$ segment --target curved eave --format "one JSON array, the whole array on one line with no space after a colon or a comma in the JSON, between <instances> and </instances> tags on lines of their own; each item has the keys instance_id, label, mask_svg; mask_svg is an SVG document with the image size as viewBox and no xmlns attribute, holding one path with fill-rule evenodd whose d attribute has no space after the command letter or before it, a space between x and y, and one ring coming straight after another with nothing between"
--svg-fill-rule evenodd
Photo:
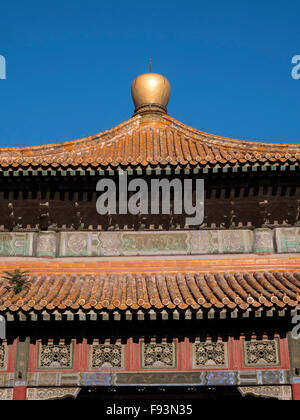
<instances>
[{"instance_id":1,"label":"curved eave","mask_svg":"<svg viewBox=\"0 0 300 420\"><path fill-rule=\"evenodd\" d=\"M202 310L231 310L245 311L249 309L253 311L262 310L295 308L299 304L300 298L300 272L248 272L244 271L232 273L215 272L211 273L187 272L156 273L144 272L139 274L133 273L104 273L72 275L38 274L30 277L31 287L27 290L17 295L6 289L7 283L0 280L0 313L21 311L27 313L32 311L38 313L44 311L51 313L55 311L63 313L67 311L121 311L151 311L172 310L184 311L189 309L193 311Z\"/></svg>"},{"instance_id":2,"label":"curved eave","mask_svg":"<svg viewBox=\"0 0 300 420\"><path fill-rule=\"evenodd\" d=\"M299 258L277 258L238 260L216 259L198 260L157 260L153 267L153 261L135 260L128 260L124 272L124 261L71 262L62 260L49 260L45 262L22 260L0 263L0 273L16 267L29 270L30 274L28 287L16 295L8 286L7 281L0 274L0 314L11 313L41 313L45 311L51 315L56 312L65 313L116 311L120 313L142 311L146 313L166 311L242 311L262 311L294 309L300 305L300 283Z\"/></svg>"},{"instance_id":3,"label":"curved eave","mask_svg":"<svg viewBox=\"0 0 300 420\"><path fill-rule=\"evenodd\" d=\"M138 115L123 123L111 129L92 136L63 143L51 144L41 146L8 148L0 148L0 171L22 169L26 170L47 169L65 170L66 168L79 169L93 169L171 167L209 167L269 165L299 165L300 159L300 145L294 144L273 144L234 139L212 135L192 128L167 115L158 116L150 114L142 116Z\"/></svg>"}]
</instances>

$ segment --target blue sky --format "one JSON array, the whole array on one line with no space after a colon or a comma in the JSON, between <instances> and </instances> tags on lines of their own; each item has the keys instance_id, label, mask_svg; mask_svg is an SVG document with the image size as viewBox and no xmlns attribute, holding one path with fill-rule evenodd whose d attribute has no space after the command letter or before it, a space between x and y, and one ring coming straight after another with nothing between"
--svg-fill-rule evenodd
<instances>
[{"instance_id":1,"label":"blue sky","mask_svg":"<svg viewBox=\"0 0 300 420\"><path fill-rule=\"evenodd\" d=\"M49 1L18 0L1 2L0 23L0 55L5 56L7 64L7 80L0 80L0 146L37 145L83 137L112 127L131 117L133 108L130 92L130 84L137 75L148 71L150 55L153 62L153 71L164 74L170 80L172 91L168 114L185 123L211 133L238 138L261 139L265 141L300 143L300 81L291 78L292 56L300 54L300 2L296 0L253 0L155 1L147 2L137 1L55 0Z\"/></svg>"}]
</instances>

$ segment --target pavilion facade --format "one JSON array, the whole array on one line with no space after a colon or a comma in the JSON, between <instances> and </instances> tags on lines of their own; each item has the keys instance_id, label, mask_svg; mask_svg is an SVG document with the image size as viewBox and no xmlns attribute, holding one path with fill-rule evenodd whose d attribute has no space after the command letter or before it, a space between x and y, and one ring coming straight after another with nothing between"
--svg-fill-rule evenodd
<instances>
[{"instance_id":1,"label":"pavilion facade","mask_svg":"<svg viewBox=\"0 0 300 420\"><path fill-rule=\"evenodd\" d=\"M68 397L78 398L90 389L122 394L124 388L137 394L162 389L203 398L208 389L215 389L215 396L224 389L230 395L267 397L285 400L300 399L300 342L293 332L299 311L300 293L300 145L260 143L219 137L191 128L167 115L170 86L163 76L150 73L135 79L132 89L136 112L132 118L110 130L83 139L44 146L0 149L0 272L12 272L16 269L29 271L30 286L18 293L6 288L7 280L0 279L0 314L6 319L6 338L0 341L0 399L56 399ZM174 212L174 196L169 214L153 215L108 214L100 216L96 211L96 183L104 177L116 181L125 171L129 180L139 178L149 183L153 179L205 179L204 220L200 226L187 226L185 216Z\"/></svg>"}]
</instances>

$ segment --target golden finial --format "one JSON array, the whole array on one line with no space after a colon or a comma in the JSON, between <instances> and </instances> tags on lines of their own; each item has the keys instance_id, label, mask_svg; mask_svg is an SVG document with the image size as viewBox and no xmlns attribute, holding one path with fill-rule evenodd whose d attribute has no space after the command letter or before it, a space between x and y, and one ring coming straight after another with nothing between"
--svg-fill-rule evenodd
<instances>
[{"instance_id":1,"label":"golden finial","mask_svg":"<svg viewBox=\"0 0 300 420\"><path fill-rule=\"evenodd\" d=\"M131 87L131 91L132 97L135 107L135 114L147 113L151 112L160 113L167 113L167 106L169 101L170 93L171 89L169 81L162 74L152 73L152 61L150 57L150 72L138 76L133 82Z\"/></svg>"}]
</instances>

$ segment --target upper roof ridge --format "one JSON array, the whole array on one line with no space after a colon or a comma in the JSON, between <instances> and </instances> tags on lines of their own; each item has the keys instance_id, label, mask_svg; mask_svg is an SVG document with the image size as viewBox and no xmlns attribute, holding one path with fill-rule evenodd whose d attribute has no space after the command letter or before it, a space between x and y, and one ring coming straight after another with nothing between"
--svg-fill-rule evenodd
<instances>
[{"instance_id":1,"label":"upper roof ridge","mask_svg":"<svg viewBox=\"0 0 300 420\"><path fill-rule=\"evenodd\" d=\"M264 162L268 160L272 162L289 160L293 162L300 161L300 145L294 144L281 144L235 139L210 134L193 128L165 114L159 114L145 113L134 117L110 129L91 136L71 141L28 147L0 148L0 168L24 166L54 166L113 166L162 165L204 165L246 163ZM157 143L161 145L159 155L155 152ZM151 132L149 139L147 133ZM132 142L133 147L129 147Z\"/></svg>"}]
</instances>

